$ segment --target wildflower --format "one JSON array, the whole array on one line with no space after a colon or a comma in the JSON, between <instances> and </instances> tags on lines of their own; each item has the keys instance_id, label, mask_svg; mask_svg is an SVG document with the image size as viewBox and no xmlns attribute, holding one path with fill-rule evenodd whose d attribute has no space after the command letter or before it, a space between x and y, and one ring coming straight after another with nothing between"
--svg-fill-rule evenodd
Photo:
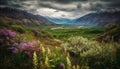
<instances>
[{"instance_id":1,"label":"wildflower","mask_svg":"<svg viewBox=\"0 0 120 69\"><path fill-rule=\"evenodd\" d=\"M67 50L64 46L64 53L67 54Z\"/></svg>"},{"instance_id":2,"label":"wildflower","mask_svg":"<svg viewBox=\"0 0 120 69\"><path fill-rule=\"evenodd\" d=\"M48 55L49 54L51 54L51 52L49 48L47 48Z\"/></svg>"},{"instance_id":3,"label":"wildflower","mask_svg":"<svg viewBox=\"0 0 120 69\"><path fill-rule=\"evenodd\" d=\"M6 37L7 40L9 40L9 37Z\"/></svg>"},{"instance_id":4,"label":"wildflower","mask_svg":"<svg viewBox=\"0 0 120 69\"><path fill-rule=\"evenodd\" d=\"M1 29L0 32L1 35L7 36L9 34L7 33L6 33L5 29Z\"/></svg>"},{"instance_id":5,"label":"wildflower","mask_svg":"<svg viewBox=\"0 0 120 69\"><path fill-rule=\"evenodd\" d=\"M14 47L10 47L12 48L9 48L12 52L13 53L17 54L18 53L18 49Z\"/></svg>"},{"instance_id":6,"label":"wildflower","mask_svg":"<svg viewBox=\"0 0 120 69\"><path fill-rule=\"evenodd\" d=\"M75 69L76 69L75 65L74 64L72 68Z\"/></svg>"},{"instance_id":7,"label":"wildflower","mask_svg":"<svg viewBox=\"0 0 120 69\"><path fill-rule=\"evenodd\" d=\"M8 29L2 29L0 30L0 34L1 34L5 36L9 36L12 37L16 35L17 34L13 31Z\"/></svg>"},{"instance_id":8,"label":"wildflower","mask_svg":"<svg viewBox=\"0 0 120 69\"><path fill-rule=\"evenodd\" d=\"M42 52L44 55L45 52L45 48L43 46L42 48Z\"/></svg>"},{"instance_id":9,"label":"wildflower","mask_svg":"<svg viewBox=\"0 0 120 69\"><path fill-rule=\"evenodd\" d=\"M46 55L45 62L45 64L48 68L49 66L49 59Z\"/></svg>"},{"instance_id":10,"label":"wildflower","mask_svg":"<svg viewBox=\"0 0 120 69\"><path fill-rule=\"evenodd\" d=\"M29 45L29 47L33 46L33 43L32 42L27 42L29 43L26 43L28 47Z\"/></svg>"},{"instance_id":11,"label":"wildflower","mask_svg":"<svg viewBox=\"0 0 120 69\"><path fill-rule=\"evenodd\" d=\"M16 35L16 33L11 30L7 29L6 28L6 33L7 31L8 35L12 37Z\"/></svg>"},{"instance_id":12,"label":"wildflower","mask_svg":"<svg viewBox=\"0 0 120 69\"><path fill-rule=\"evenodd\" d=\"M37 56L35 51L33 54L33 59L34 69L37 69L38 61Z\"/></svg>"},{"instance_id":13,"label":"wildflower","mask_svg":"<svg viewBox=\"0 0 120 69\"><path fill-rule=\"evenodd\" d=\"M71 67L71 62L68 56L66 57L67 61L67 65L68 69L72 68Z\"/></svg>"},{"instance_id":14,"label":"wildflower","mask_svg":"<svg viewBox=\"0 0 120 69\"><path fill-rule=\"evenodd\" d=\"M27 44L25 43L20 43L20 45L19 45L21 50L25 50L27 48Z\"/></svg>"},{"instance_id":15,"label":"wildflower","mask_svg":"<svg viewBox=\"0 0 120 69\"><path fill-rule=\"evenodd\" d=\"M29 42L26 44L30 47L37 45L36 44L36 42L34 41L30 42Z\"/></svg>"},{"instance_id":16,"label":"wildflower","mask_svg":"<svg viewBox=\"0 0 120 69\"><path fill-rule=\"evenodd\" d=\"M65 66L64 63L61 62L59 66L61 66L59 67L64 69Z\"/></svg>"},{"instance_id":17,"label":"wildflower","mask_svg":"<svg viewBox=\"0 0 120 69\"><path fill-rule=\"evenodd\" d=\"M16 54L18 53L18 49L16 48L15 48L11 51Z\"/></svg>"},{"instance_id":18,"label":"wildflower","mask_svg":"<svg viewBox=\"0 0 120 69\"><path fill-rule=\"evenodd\" d=\"M77 69L80 69L80 67L81 66L77 65Z\"/></svg>"},{"instance_id":19,"label":"wildflower","mask_svg":"<svg viewBox=\"0 0 120 69\"><path fill-rule=\"evenodd\" d=\"M40 65L41 69L46 69L44 67L44 63L41 61L40 60Z\"/></svg>"},{"instance_id":20,"label":"wildflower","mask_svg":"<svg viewBox=\"0 0 120 69\"><path fill-rule=\"evenodd\" d=\"M13 42L13 46L18 46L19 44L15 42L14 44Z\"/></svg>"},{"instance_id":21,"label":"wildflower","mask_svg":"<svg viewBox=\"0 0 120 69\"><path fill-rule=\"evenodd\" d=\"M25 51L25 54L30 57L32 56L31 52L27 51Z\"/></svg>"}]
</instances>

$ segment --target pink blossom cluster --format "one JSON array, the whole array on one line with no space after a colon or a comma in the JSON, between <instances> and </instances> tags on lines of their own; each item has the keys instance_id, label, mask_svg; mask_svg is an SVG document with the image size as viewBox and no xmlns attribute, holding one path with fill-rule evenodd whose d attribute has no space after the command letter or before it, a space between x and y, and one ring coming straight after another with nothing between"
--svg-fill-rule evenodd
<instances>
[{"instance_id":1,"label":"pink blossom cluster","mask_svg":"<svg viewBox=\"0 0 120 69\"><path fill-rule=\"evenodd\" d=\"M36 46L37 43L35 42L37 41L25 42L20 41L22 42L17 42L19 41L14 38L18 38L14 36L17 34L13 31L9 29L0 29L0 43L2 49L2 45L4 48L4 46L9 47L7 49L11 51L11 52L16 54L19 53L23 53L29 56L32 56L32 52L36 50L38 50L38 48Z\"/></svg>"},{"instance_id":2,"label":"pink blossom cluster","mask_svg":"<svg viewBox=\"0 0 120 69\"><path fill-rule=\"evenodd\" d=\"M0 29L0 44L4 45L2 44L7 45L8 45L14 42L15 42L14 39L14 38L16 34L15 32L9 29L8 29L4 28L6 29Z\"/></svg>"},{"instance_id":3,"label":"pink blossom cluster","mask_svg":"<svg viewBox=\"0 0 120 69\"><path fill-rule=\"evenodd\" d=\"M0 35L2 36L6 36L13 37L17 34L15 32L9 29L4 28L6 29L1 29L0 31Z\"/></svg>"},{"instance_id":4,"label":"pink blossom cluster","mask_svg":"<svg viewBox=\"0 0 120 69\"><path fill-rule=\"evenodd\" d=\"M28 42L24 43L26 42L20 43L15 43L17 42L13 43L12 47L8 48L14 53L17 54L18 53L22 53L20 52L24 53L30 57L32 56L33 51L37 51L38 49L36 46L36 42L34 41L30 42Z\"/></svg>"}]
</instances>

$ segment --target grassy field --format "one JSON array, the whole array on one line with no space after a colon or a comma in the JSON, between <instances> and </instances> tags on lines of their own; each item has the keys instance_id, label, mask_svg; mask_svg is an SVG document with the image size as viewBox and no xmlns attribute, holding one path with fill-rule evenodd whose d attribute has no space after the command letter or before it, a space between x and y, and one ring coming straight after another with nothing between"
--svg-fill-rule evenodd
<instances>
[{"instance_id":1,"label":"grassy field","mask_svg":"<svg viewBox=\"0 0 120 69\"><path fill-rule=\"evenodd\" d=\"M60 28L53 28L45 29L44 31L51 35L53 37L57 39L64 40L66 40L71 37L78 36L82 36L89 39L95 38L100 35L103 31L103 29L101 28L62 28L58 27Z\"/></svg>"}]
</instances>

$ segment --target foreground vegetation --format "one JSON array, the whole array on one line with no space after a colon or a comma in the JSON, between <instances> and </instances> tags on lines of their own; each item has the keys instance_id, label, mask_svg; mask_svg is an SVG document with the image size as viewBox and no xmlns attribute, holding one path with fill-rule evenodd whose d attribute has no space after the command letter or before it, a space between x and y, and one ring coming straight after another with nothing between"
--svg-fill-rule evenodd
<instances>
[{"instance_id":1,"label":"foreground vegetation","mask_svg":"<svg viewBox=\"0 0 120 69\"><path fill-rule=\"evenodd\" d=\"M2 22L1 21L0 30L0 60L0 68L5 69L28 69L26 68L33 69L120 69L120 44L118 43L113 42L109 43L101 43L96 41L95 38L99 36L99 35L103 33L104 29L98 28L75 28L51 29L46 29L42 30L34 28L27 28L23 26L17 25L8 25ZM94 37L94 41L93 39Z\"/></svg>"}]
</instances>

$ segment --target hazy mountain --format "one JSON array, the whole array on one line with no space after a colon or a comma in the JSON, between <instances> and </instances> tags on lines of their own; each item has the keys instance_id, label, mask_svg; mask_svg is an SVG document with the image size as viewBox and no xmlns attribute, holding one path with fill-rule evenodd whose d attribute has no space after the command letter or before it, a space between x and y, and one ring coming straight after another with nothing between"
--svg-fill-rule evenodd
<instances>
[{"instance_id":1,"label":"hazy mountain","mask_svg":"<svg viewBox=\"0 0 120 69\"><path fill-rule=\"evenodd\" d=\"M54 25L56 24L50 21L44 17L39 15L35 15L31 13L29 13L26 11L15 9L6 7L4 8L0 8L0 20L1 20L7 23L12 24L20 24L30 26L34 26L47 25Z\"/></svg>"},{"instance_id":2,"label":"hazy mountain","mask_svg":"<svg viewBox=\"0 0 120 69\"><path fill-rule=\"evenodd\" d=\"M86 15L79 18L71 19L64 18L60 18L46 17L47 19L53 22L58 24L73 25L89 26L95 27L95 26L99 27L97 26L102 27L103 27L111 25L115 25L120 24L120 11L108 12L107 12L103 11L105 12L100 12L90 13Z\"/></svg>"},{"instance_id":3,"label":"hazy mountain","mask_svg":"<svg viewBox=\"0 0 120 69\"><path fill-rule=\"evenodd\" d=\"M115 11L117 12L101 12L91 13L79 18L75 19L73 22L74 24L88 26L101 26L99 27L103 26L101 27L115 24L120 24L120 11Z\"/></svg>"},{"instance_id":4,"label":"hazy mountain","mask_svg":"<svg viewBox=\"0 0 120 69\"><path fill-rule=\"evenodd\" d=\"M58 18L50 17L46 17L47 19L57 24L72 24L72 19L62 18Z\"/></svg>"}]
</instances>

